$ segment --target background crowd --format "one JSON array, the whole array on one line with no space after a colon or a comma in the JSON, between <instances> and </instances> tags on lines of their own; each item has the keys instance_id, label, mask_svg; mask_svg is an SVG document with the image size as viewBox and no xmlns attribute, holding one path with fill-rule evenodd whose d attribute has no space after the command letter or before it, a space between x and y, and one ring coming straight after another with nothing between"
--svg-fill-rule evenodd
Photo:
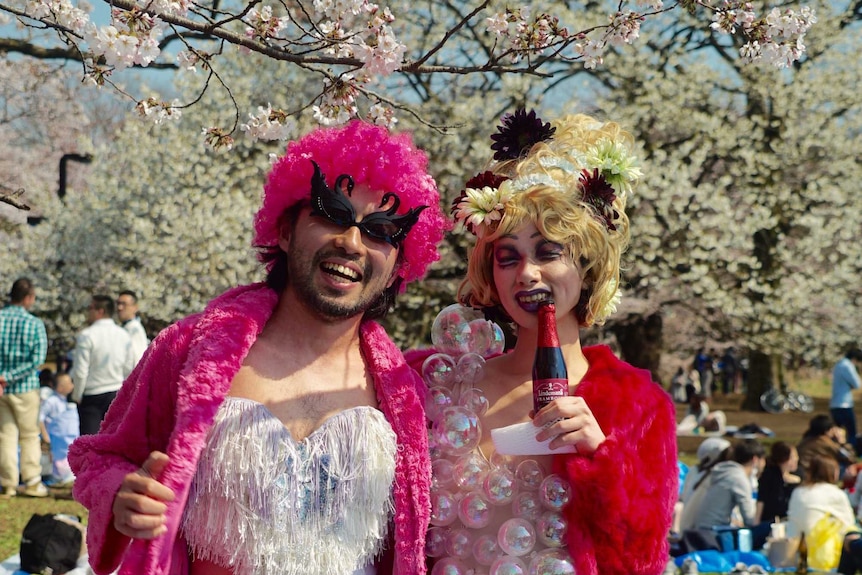
<instances>
[{"instance_id":1,"label":"background crowd","mask_svg":"<svg viewBox=\"0 0 862 575\"><path fill-rule=\"evenodd\" d=\"M19 495L45 498L49 493L46 486L69 486L75 481L67 459L68 446L80 435L97 433L104 416L122 384L144 352L149 340L138 316L137 296L133 291L125 290L115 297L103 294L93 294L86 312L86 324L77 335L75 348L69 356L59 358L53 367L46 366L48 342L44 323L30 311L37 298L37 288L29 278L19 278L12 285L8 295L8 303L0 312L0 448L0 497L9 498ZM43 484L43 446L51 465L51 472Z\"/></svg>"}]
</instances>

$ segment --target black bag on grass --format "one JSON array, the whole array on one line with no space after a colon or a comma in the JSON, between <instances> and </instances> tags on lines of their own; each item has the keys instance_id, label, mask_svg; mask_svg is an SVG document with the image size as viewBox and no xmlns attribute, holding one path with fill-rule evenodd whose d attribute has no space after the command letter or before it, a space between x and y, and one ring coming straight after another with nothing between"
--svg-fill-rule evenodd
<instances>
[{"instance_id":1,"label":"black bag on grass","mask_svg":"<svg viewBox=\"0 0 862 575\"><path fill-rule=\"evenodd\" d=\"M75 568L82 551L83 532L81 526L76 526L71 519L59 518L53 514L33 514L24 529L20 547L20 555L21 569L29 573L44 573L49 567L54 575L63 574Z\"/></svg>"}]
</instances>

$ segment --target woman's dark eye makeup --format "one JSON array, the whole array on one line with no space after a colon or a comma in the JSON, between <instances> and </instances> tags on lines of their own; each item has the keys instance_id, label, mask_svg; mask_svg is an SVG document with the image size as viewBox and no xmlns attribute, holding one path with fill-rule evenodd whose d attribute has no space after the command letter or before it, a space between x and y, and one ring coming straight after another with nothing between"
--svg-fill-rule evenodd
<instances>
[{"instance_id":1,"label":"woman's dark eye makeup","mask_svg":"<svg viewBox=\"0 0 862 575\"><path fill-rule=\"evenodd\" d=\"M564 255L564 251L562 245L552 242L543 239L535 245L535 259L545 261L558 259ZM522 256L516 248L503 245L496 248L494 252L494 258L497 265L504 267L515 263L520 260Z\"/></svg>"},{"instance_id":2,"label":"woman's dark eye makeup","mask_svg":"<svg viewBox=\"0 0 862 575\"><path fill-rule=\"evenodd\" d=\"M542 259L554 259L562 256L564 252L562 246L559 244L545 241L538 245L536 252L538 257Z\"/></svg>"}]
</instances>

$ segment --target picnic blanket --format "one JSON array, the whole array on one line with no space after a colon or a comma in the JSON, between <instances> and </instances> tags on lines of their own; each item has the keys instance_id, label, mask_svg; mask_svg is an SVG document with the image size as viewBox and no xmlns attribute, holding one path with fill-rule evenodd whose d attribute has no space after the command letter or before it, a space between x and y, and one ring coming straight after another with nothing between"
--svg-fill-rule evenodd
<instances>
[{"instance_id":1,"label":"picnic blanket","mask_svg":"<svg viewBox=\"0 0 862 575\"><path fill-rule=\"evenodd\" d=\"M0 575L30 575L26 572L20 570L20 556L17 554L6 559L0 563ZM75 569L67 572L67 575L95 575L88 563L88 555L83 555L78 561Z\"/></svg>"}]
</instances>

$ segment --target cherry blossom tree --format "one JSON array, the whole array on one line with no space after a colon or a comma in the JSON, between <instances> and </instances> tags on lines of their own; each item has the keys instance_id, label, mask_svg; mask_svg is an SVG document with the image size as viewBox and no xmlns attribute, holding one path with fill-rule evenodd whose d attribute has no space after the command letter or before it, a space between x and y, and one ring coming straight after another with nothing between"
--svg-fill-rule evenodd
<instances>
[{"instance_id":1,"label":"cherry blossom tree","mask_svg":"<svg viewBox=\"0 0 862 575\"><path fill-rule=\"evenodd\" d=\"M0 276L4 283L43 265L41 255L47 251L43 243L46 228L42 228L36 233L29 233L27 222L35 223L46 217L44 206L57 196L58 184L58 163L63 154L86 151L92 126L85 108L69 93L74 91L67 82L70 77L57 67L35 61L16 62L0 60L0 200L7 199L12 201L0 201L0 243L3 247L3 256L0 260ZM70 170L68 182L71 187L80 183L81 170Z\"/></svg>"},{"instance_id":2,"label":"cherry blossom tree","mask_svg":"<svg viewBox=\"0 0 862 575\"><path fill-rule=\"evenodd\" d=\"M251 245L253 216L259 203L271 154L283 153L284 143L237 138L230 153L205 146L198 136L207 120L231 117L234 101L248 108L265 107L272 98L301 99L314 89L305 71L297 69L279 75L280 64L262 57L245 57L235 53L223 60L224 76L232 82L232 93L216 90L206 93L197 106L186 111L182 124L170 122L160 126L139 119L126 122L109 145L95 147L86 188L69 194L46 242L57 247L46 268L58 270L44 280L59 287L49 309L43 308L58 336L67 342L82 325L88 295L98 292L113 294L124 288L138 292L145 322L151 334L182 316L202 310L208 300L230 287L264 278ZM426 340L435 312L451 302L462 272L460 259L447 257L427 285L413 287L399 298L398 312L390 318L390 327L402 345L412 345ZM479 164L487 159L487 145L473 145L470 140L417 129L423 124L413 120L416 143L430 151L435 173L446 196L449 186L461 186L464 169L460 162ZM473 119L484 138L493 120L478 122L479 111L490 102L478 96L436 106L429 117L437 121L446 118ZM178 76L176 92L180 97L196 89L196 76L191 73ZM289 137L296 137L317 125L311 117L291 123ZM411 130L409 117L399 128ZM443 249L447 255L454 249L448 244ZM187 125L198 125L198 131L189 130Z\"/></svg>"},{"instance_id":3,"label":"cherry blossom tree","mask_svg":"<svg viewBox=\"0 0 862 575\"><path fill-rule=\"evenodd\" d=\"M277 102L260 113L257 121L270 129L249 131L269 138L287 118L308 111L322 124L341 123L356 115L390 125L399 114L426 118L414 95L445 93L448 83L479 90L498 77L511 74L550 78L571 73L572 68L596 68L613 48L638 43L643 22L663 14L696 14L703 28L725 35L728 47L737 37L740 60L788 66L804 52L803 36L817 17L806 7L764 9L758 13L743 0L683 0L667 3L663 0L589 4L588 18L574 19L573 3L549 2L512 7L500 1L397 0L385 5L363 0L284 0L270 4L236 0L201 2L186 0L97 0L96 5L110 12L109 21L97 23L88 5L67 0L27 0L24 4L0 1L0 12L18 32L0 40L0 52L80 62L84 81L99 86L111 86L133 100L139 113L160 122L176 118L199 97L191 94L186 100L165 100L128 90L118 79L123 70L134 67L182 68L199 70L204 79L200 93L216 85L231 90L221 71L221 59L232 50L261 56L312 72L313 92L303 101ZM239 128L239 121L210 124L204 136L210 145L229 148ZM237 119L250 110L237 110Z\"/></svg>"},{"instance_id":4,"label":"cherry blossom tree","mask_svg":"<svg viewBox=\"0 0 862 575\"><path fill-rule=\"evenodd\" d=\"M780 374L772 373L773 359L784 355L832 362L843 346L859 337L862 241L862 217L857 191L862 172L856 147L862 131L862 106L857 91L862 71L854 58L860 47L859 4L821 3L816 8L820 22L808 37L808 56L783 71L750 70L703 40L694 52L688 42L680 42L679 22L672 22L648 50L621 54L600 71L602 111L633 127L643 144L648 176L631 201L633 241L627 273L632 317L617 330L643 329L652 316L673 317L674 313L701 320L672 330L689 340L688 352L708 341L738 342L752 350L752 379L745 407L756 410L758 397ZM663 343L654 337L631 343L646 348Z\"/></svg>"}]
</instances>

